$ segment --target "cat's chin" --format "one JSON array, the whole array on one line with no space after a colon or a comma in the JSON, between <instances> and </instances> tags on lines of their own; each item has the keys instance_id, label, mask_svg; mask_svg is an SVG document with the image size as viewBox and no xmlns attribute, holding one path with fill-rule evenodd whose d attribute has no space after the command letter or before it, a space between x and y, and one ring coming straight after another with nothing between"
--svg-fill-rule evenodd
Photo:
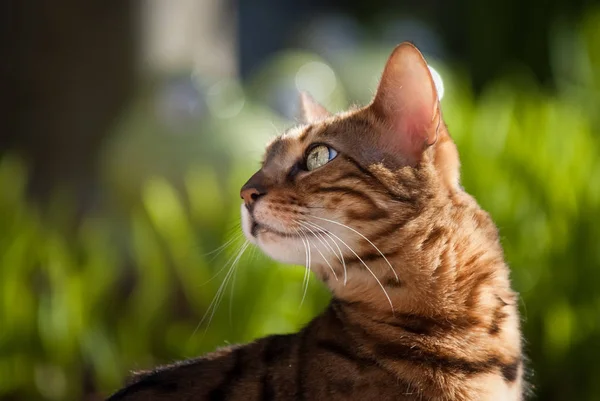
<instances>
[{"instance_id":1,"label":"cat's chin","mask_svg":"<svg viewBox=\"0 0 600 401\"><path fill-rule=\"evenodd\" d=\"M253 225L252 219L248 211L243 203L241 205L241 221L243 233L247 240L253 244L257 245L257 239L251 234L252 228L252 223Z\"/></svg>"},{"instance_id":2,"label":"cat's chin","mask_svg":"<svg viewBox=\"0 0 600 401\"><path fill-rule=\"evenodd\" d=\"M268 233L259 234L258 245L263 252L272 259L285 264L296 265L304 265L306 262L305 252L302 244L300 240L291 239L279 240L272 238L272 235Z\"/></svg>"},{"instance_id":3,"label":"cat's chin","mask_svg":"<svg viewBox=\"0 0 600 401\"><path fill-rule=\"evenodd\" d=\"M252 218L243 203L241 209L241 219L243 232L247 240L261 249L261 251L271 258L282 263L296 265L302 265L306 264L306 252L302 240L298 237L286 237L274 232L270 232L266 230L259 230L253 235L252 230L253 222Z\"/></svg>"}]
</instances>

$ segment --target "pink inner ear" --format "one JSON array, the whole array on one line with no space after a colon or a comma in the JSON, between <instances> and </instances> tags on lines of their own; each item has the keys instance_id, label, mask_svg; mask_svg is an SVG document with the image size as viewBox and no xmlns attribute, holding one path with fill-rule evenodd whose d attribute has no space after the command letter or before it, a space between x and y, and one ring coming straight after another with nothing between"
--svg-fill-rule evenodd
<instances>
[{"instance_id":1,"label":"pink inner ear","mask_svg":"<svg viewBox=\"0 0 600 401\"><path fill-rule=\"evenodd\" d=\"M302 118L305 123L313 123L327 118L332 115L320 104L315 100L306 92L301 92L300 97L300 102L302 113Z\"/></svg>"},{"instance_id":2,"label":"pink inner ear","mask_svg":"<svg viewBox=\"0 0 600 401\"><path fill-rule=\"evenodd\" d=\"M438 100L434 82L426 63L420 52L411 44L405 43L397 47L389 58L385 68L374 100L370 107L391 131L381 138L383 146L390 149L413 162L418 162L424 150L435 142L440 118L438 104Z\"/></svg>"}]
</instances>

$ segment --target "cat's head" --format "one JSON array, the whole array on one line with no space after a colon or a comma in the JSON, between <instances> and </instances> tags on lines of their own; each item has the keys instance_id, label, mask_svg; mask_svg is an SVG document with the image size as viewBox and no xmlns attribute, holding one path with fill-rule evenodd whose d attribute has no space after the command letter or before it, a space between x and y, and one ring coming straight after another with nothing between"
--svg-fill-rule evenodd
<instances>
[{"instance_id":1,"label":"cat's head","mask_svg":"<svg viewBox=\"0 0 600 401\"><path fill-rule=\"evenodd\" d=\"M305 123L289 130L268 144L261 169L252 176L241 190L243 227L246 237L274 259L287 263L303 265L308 262L309 256L306 247L310 248L311 268L323 277L342 277L341 255L346 261L369 261L403 245L391 238L426 208L460 190L458 154L443 122L436 87L426 62L419 51L412 44L403 43L394 50L386 65L374 99L368 106L333 115L304 93L301 100Z\"/></svg>"}]
</instances>

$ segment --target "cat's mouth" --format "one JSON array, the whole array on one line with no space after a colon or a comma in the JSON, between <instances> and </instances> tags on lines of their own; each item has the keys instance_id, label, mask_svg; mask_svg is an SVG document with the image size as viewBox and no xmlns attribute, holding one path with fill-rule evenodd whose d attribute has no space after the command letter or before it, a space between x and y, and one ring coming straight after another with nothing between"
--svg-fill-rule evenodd
<instances>
[{"instance_id":1,"label":"cat's mouth","mask_svg":"<svg viewBox=\"0 0 600 401\"><path fill-rule=\"evenodd\" d=\"M241 210L242 218L242 227L247 239L254 243L257 243L259 235L263 233L270 233L276 235L280 237L287 238L291 237L296 235L291 233L287 233L280 230L276 229L269 225L258 221L256 219L250 211L242 204Z\"/></svg>"},{"instance_id":2,"label":"cat's mouth","mask_svg":"<svg viewBox=\"0 0 600 401\"><path fill-rule=\"evenodd\" d=\"M276 229L265 224L259 223L252 219L250 230L250 234L255 238L258 238L258 234L264 232L276 235L280 237L292 239L300 239L308 237L314 237L325 234L325 231L317 230L313 230L309 232L303 230L301 235L298 231L294 232L285 232Z\"/></svg>"},{"instance_id":3,"label":"cat's mouth","mask_svg":"<svg viewBox=\"0 0 600 401\"><path fill-rule=\"evenodd\" d=\"M256 222L256 220L251 217L252 220L250 232L253 237L257 239L259 232L268 232L282 237L289 238L298 238L300 235L293 233L287 233L273 228L267 225Z\"/></svg>"},{"instance_id":4,"label":"cat's mouth","mask_svg":"<svg viewBox=\"0 0 600 401\"><path fill-rule=\"evenodd\" d=\"M242 229L247 240L253 244L258 246L265 254L278 261L288 264L301 265L306 263L307 252L311 249L314 251L312 259L313 266L328 263L324 260L321 261L320 256L322 253L318 251L317 244L323 243L323 238L327 238L328 232L315 229L308 229L309 225L300 221L291 220L285 224L283 220L278 220L268 221L269 218L276 217L269 214L260 215L258 220L243 204L241 208L242 222Z\"/></svg>"},{"instance_id":5,"label":"cat's mouth","mask_svg":"<svg viewBox=\"0 0 600 401\"><path fill-rule=\"evenodd\" d=\"M310 231L296 229L288 232L274 227L266 223L257 221L253 214L245 207L242 204L242 221L243 229L248 239L254 242L258 240L259 235L267 233L286 239L297 239L301 240L307 237L311 237L324 234L324 231L314 229Z\"/></svg>"}]
</instances>

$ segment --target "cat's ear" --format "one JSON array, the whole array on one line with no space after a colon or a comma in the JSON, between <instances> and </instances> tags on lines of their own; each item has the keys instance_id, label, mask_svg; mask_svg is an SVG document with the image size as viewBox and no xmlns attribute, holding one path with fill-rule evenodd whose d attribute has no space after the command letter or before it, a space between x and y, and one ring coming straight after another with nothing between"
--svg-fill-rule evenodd
<instances>
[{"instance_id":1,"label":"cat's ear","mask_svg":"<svg viewBox=\"0 0 600 401\"><path fill-rule=\"evenodd\" d=\"M306 92L301 92L300 97L300 103L302 115L303 122L308 123L313 123L327 118L332 115L320 104L315 100Z\"/></svg>"},{"instance_id":2,"label":"cat's ear","mask_svg":"<svg viewBox=\"0 0 600 401\"><path fill-rule=\"evenodd\" d=\"M388 131L381 137L382 145L389 151L399 155L411 164L418 164L424 150L436 142L441 119L438 96L435 84L425 60L417 48L412 44L405 42L396 47L387 62L378 88L374 99L369 108L379 120L383 122Z\"/></svg>"}]
</instances>

